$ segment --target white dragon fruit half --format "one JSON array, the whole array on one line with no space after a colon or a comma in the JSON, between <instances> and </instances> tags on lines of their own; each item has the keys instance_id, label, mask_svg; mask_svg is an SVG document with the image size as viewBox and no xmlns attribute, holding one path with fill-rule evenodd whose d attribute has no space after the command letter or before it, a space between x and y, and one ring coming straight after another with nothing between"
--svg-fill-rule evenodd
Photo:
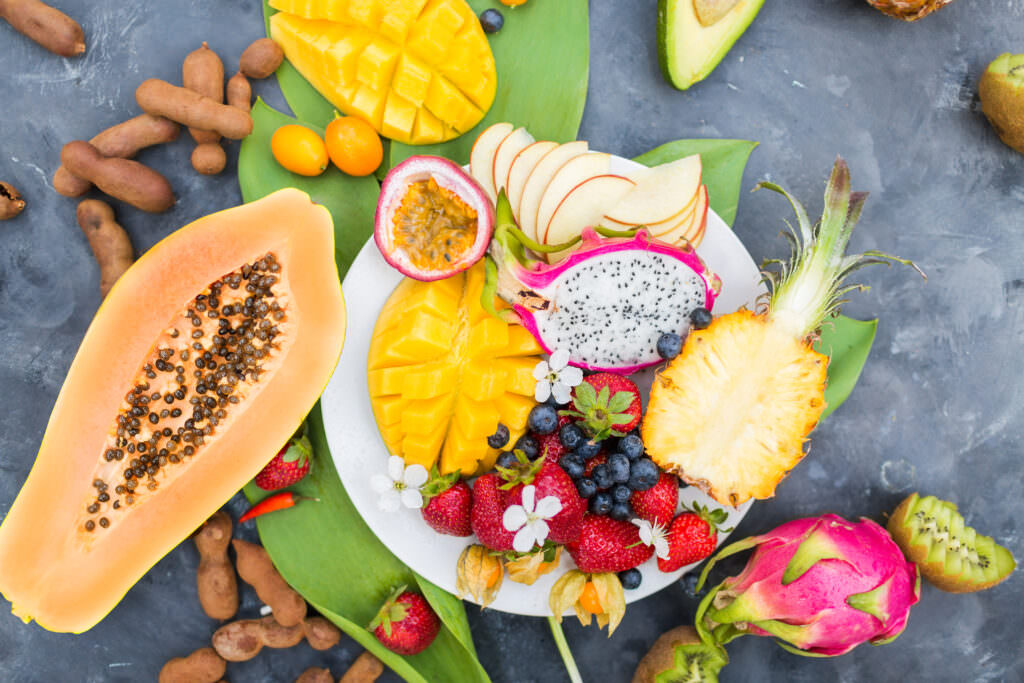
<instances>
[{"instance_id":1,"label":"white dragon fruit half","mask_svg":"<svg viewBox=\"0 0 1024 683\"><path fill-rule=\"evenodd\" d=\"M602 237L589 227L582 233L582 246L554 266L526 259L522 247L512 230L497 230L489 250L497 268L497 295L510 304L521 322L547 352L564 349L570 353L570 364L581 368L628 374L661 361L655 346L663 333L681 333L688 329L690 312L701 307L711 310L722 284L690 247L679 247L653 239L642 229L631 237Z\"/></svg>"}]
</instances>

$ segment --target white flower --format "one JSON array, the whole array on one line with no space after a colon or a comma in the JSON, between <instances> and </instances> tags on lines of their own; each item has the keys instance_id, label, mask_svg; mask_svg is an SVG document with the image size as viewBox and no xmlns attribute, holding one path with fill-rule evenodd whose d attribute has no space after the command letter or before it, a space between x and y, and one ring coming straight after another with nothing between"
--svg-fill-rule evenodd
<instances>
[{"instance_id":1,"label":"white flower","mask_svg":"<svg viewBox=\"0 0 1024 683\"><path fill-rule=\"evenodd\" d=\"M422 465L416 464L405 467L403 459L399 456L391 455L387 463L388 475L377 474L370 478L371 488L380 495L378 502L379 508L386 512L392 512L398 509L403 504L409 508L420 508L424 505L420 489L427 481L429 477L428 471Z\"/></svg>"},{"instance_id":2,"label":"white flower","mask_svg":"<svg viewBox=\"0 0 1024 683\"><path fill-rule=\"evenodd\" d=\"M505 529L515 533L513 547L517 552L524 553L530 551L535 545L543 545L549 533L548 521L561 512L562 504L556 496L547 496L539 501L535 501L536 489L535 485L528 485L522 489L522 504L509 506L504 512L502 522Z\"/></svg>"},{"instance_id":3,"label":"white flower","mask_svg":"<svg viewBox=\"0 0 1024 683\"><path fill-rule=\"evenodd\" d=\"M571 389L581 383L583 379L583 371L579 368L568 365L570 354L565 350L556 350L551 353L549 359L538 363L533 372L533 376L537 381L535 388L535 399L542 404L552 395L559 404L569 403L571 396Z\"/></svg>"},{"instance_id":4,"label":"white flower","mask_svg":"<svg viewBox=\"0 0 1024 683\"><path fill-rule=\"evenodd\" d=\"M649 546L653 545L656 554L658 558L665 560L669 559L669 545L666 536L664 527L658 523L653 524L646 519L635 518L630 521L639 528L639 535L642 543Z\"/></svg>"}]
</instances>

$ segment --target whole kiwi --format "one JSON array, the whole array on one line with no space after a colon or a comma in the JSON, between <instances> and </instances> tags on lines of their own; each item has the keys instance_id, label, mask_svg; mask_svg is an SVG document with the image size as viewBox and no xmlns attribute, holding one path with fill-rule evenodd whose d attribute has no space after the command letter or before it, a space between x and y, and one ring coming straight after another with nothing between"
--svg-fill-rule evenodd
<instances>
[{"instance_id":1,"label":"whole kiwi","mask_svg":"<svg viewBox=\"0 0 1024 683\"><path fill-rule=\"evenodd\" d=\"M979 94L983 112L997 134L1004 143L1018 152L1024 154L1024 54L1013 55L1005 52L989 64L979 83Z\"/></svg>"}]
</instances>

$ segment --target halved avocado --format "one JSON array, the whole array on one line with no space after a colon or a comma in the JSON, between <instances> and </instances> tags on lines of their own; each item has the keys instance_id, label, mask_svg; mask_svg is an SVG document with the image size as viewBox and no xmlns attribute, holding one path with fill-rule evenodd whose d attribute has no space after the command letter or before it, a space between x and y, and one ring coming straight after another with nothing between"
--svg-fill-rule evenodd
<instances>
[{"instance_id":1,"label":"halved avocado","mask_svg":"<svg viewBox=\"0 0 1024 683\"><path fill-rule=\"evenodd\" d=\"M979 86L979 91L983 112L1003 142L1024 155L1024 54L1013 55L1005 52L992 62L983 74Z\"/></svg>"},{"instance_id":2,"label":"halved avocado","mask_svg":"<svg viewBox=\"0 0 1024 683\"><path fill-rule=\"evenodd\" d=\"M658 36L659 60L665 78L676 88L684 90L708 76L750 24L761 9L765 0L659 0L658 19Z\"/></svg>"}]
</instances>

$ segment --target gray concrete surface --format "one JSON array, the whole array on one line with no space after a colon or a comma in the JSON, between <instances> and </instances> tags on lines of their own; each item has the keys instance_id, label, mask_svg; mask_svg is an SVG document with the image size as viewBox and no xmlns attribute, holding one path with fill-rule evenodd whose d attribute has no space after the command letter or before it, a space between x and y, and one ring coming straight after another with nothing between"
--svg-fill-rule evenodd
<instances>
[{"instance_id":1,"label":"gray concrete surface","mask_svg":"<svg viewBox=\"0 0 1024 683\"><path fill-rule=\"evenodd\" d=\"M859 0L773 0L708 81L682 94L667 86L657 70L654 2L592 1L590 97L581 133L594 147L631 157L672 138L733 137L760 140L746 175L745 190L764 177L786 185L818 212L825 178L837 152L850 162L855 188L872 191L853 247L883 249L916 260L930 275L926 285L904 268L863 272L871 292L853 297L848 314L881 319L877 343L854 396L814 435L811 455L778 489L776 499L756 505L735 536L759 533L791 518L829 511L878 519L907 493L916 489L956 500L971 521L1024 557L1021 465L1024 418L1024 159L999 143L981 114L974 92L986 63L1002 51L1024 52L1024 0L959 1L913 26L888 20ZM50 409L85 328L99 303L97 267L74 221L75 202L56 196L49 183L64 141L85 137L136 113L133 89L150 75L179 81L181 57L208 39L232 72L242 49L263 31L256 1L148 3L60 0L57 5L80 20L88 36L89 52L79 60L58 59L0 23L0 178L20 188L30 206L18 219L0 224L0 515L7 512L33 461ZM1024 681L1024 571L992 591L967 596L946 595L926 585L906 631L892 646L864 646L841 658L814 661L787 654L766 639L748 638L734 642L722 681L1007 681ZM153 681L164 660L203 645L213 626L195 601L195 550L187 543L158 563L101 624L82 636L52 634L0 614L0 681ZM626 681L639 657L662 631L692 619L697 601L679 584L632 607L614 638L570 624L566 630L586 681ZM140 251L192 218L239 203L232 143L229 168L217 178L199 178L188 165L191 141L145 152L143 160L168 175L180 198L174 210L156 217L116 204L118 215ZM559 681L566 678L544 621L468 610L482 661L496 682ZM361 649L347 639L330 654L315 653L305 645L228 668L230 681L290 681L309 665L328 665L339 676ZM785 253L777 234L790 209L778 196L743 193L735 228L757 260ZM280 108L283 102L272 80L257 84L256 91ZM258 600L247 591L242 614L255 614Z\"/></svg>"}]
</instances>

